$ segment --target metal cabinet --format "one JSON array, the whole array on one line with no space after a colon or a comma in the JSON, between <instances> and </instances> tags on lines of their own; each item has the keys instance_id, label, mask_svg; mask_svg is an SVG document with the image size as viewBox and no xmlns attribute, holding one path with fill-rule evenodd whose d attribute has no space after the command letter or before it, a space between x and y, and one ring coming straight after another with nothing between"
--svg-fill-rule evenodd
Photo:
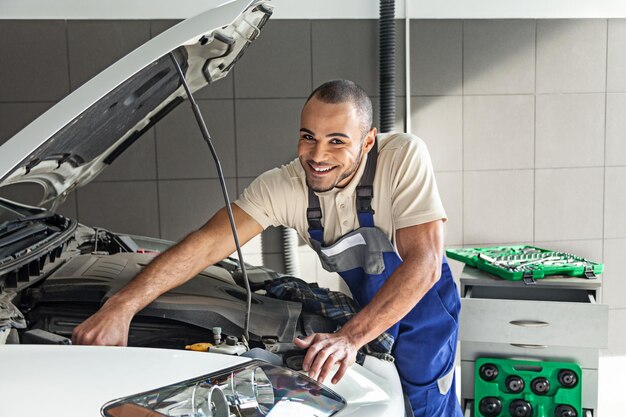
<instances>
[{"instance_id":1,"label":"metal cabinet","mask_svg":"<svg viewBox=\"0 0 626 417\"><path fill-rule=\"evenodd\" d=\"M474 268L465 267L460 277L462 308L460 319L459 337L461 344L461 401L467 416L474 398L474 362L481 357L512 358L531 360L577 362L583 369L582 385L584 416L597 415L599 349L608 347L608 306L598 303L601 292L601 278L590 279L565 277L552 277L539 280L534 285L527 285L520 281L506 281Z\"/></svg>"}]
</instances>

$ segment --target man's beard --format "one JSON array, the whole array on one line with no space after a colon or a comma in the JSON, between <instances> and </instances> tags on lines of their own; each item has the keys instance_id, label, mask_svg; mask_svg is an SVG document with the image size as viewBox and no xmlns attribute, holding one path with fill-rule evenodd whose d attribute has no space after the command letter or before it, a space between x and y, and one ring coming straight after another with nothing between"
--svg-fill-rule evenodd
<instances>
[{"instance_id":1,"label":"man's beard","mask_svg":"<svg viewBox=\"0 0 626 417\"><path fill-rule=\"evenodd\" d=\"M344 173L331 185L328 187L319 188L321 187L315 188L309 181L308 176L305 176L307 187L316 192L324 192L329 191L336 187L338 183L339 183L346 178L350 177L358 168L361 161L364 146L363 145L364 141L362 139L362 143L360 148L359 153L351 169Z\"/></svg>"}]
</instances>

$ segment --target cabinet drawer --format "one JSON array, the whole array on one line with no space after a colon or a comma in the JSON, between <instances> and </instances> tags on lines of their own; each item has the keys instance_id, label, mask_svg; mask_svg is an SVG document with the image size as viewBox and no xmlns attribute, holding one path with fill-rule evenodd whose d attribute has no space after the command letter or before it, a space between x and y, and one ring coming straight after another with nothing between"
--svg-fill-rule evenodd
<instances>
[{"instance_id":1,"label":"cabinet drawer","mask_svg":"<svg viewBox=\"0 0 626 417\"><path fill-rule=\"evenodd\" d=\"M529 345L564 346L588 348L608 348L608 306L595 303L593 296L589 295L587 302L570 302L472 298L471 290L462 300L459 335L461 341L482 342Z\"/></svg>"},{"instance_id":2,"label":"cabinet drawer","mask_svg":"<svg viewBox=\"0 0 626 417\"><path fill-rule=\"evenodd\" d=\"M583 408L593 409L597 409L598 399L598 369L587 369L583 368L582 371L582 404ZM461 360L461 404L463 400L472 399L476 400L474 397L474 361L465 361Z\"/></svg>"},{"instance_id":3,"label":"cabinet drawer","mask_svg":"<svg viewBox=\"0 0 626 417\"><path fill-rule=\"evenodd\" d=\"M598 369L599 363L599 350L594 348L584 348L540 345L521 345L496 343L474 342L469 342L463 341L461 344L461 360L468 361L474 361L478 358L484 357L505 358L514 358L518 359L563 362L571 362L576 363L583 368L594 369Z\"/></svg>"}]
</instances>

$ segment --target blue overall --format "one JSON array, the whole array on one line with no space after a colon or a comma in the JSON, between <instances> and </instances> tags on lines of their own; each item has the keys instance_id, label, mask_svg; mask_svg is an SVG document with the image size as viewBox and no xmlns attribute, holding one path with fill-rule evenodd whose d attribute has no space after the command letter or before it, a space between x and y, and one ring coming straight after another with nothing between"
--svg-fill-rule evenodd
<instances>
[{"instance_id":1,"label":"blue overall","mask_svg":"<svg viewBox=\"0 0 626 417\"><path fill-rule=\"evenodd\" d=\"M460 305L459 296L447 260L443 257L441 277L408 314L386 332L396 338L392 352L405 394L409 398L415 417L463 417L455 394L454 367ZM384 233L374 225L374 212L371 208L372 188L377 156L377 143L369 154L365 171L357 189L357 210L360 228L340 238L330 246L324 246L319 198L309 189L309 208L307 212L311 242L319 256L325 269L339 273L350 289L355 300L362 307L369 303L378 291L402 262L393 245Z\"/></svg>"}]
</instances>

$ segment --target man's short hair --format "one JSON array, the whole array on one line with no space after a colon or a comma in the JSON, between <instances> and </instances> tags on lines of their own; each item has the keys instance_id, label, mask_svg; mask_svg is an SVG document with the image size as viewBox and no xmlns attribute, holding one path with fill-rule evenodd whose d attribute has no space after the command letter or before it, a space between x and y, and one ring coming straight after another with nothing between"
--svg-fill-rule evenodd
<instances>
[{"instance_id":1,"label":"man's short hair","mask_svg":"<svg viewBox=\"0 0 626 417\"><path fill-rule=\"evenodd\" d=\"M373 113L371 101L364 89L352 81L348 80L339 79L326 82L316 88L309 96L305 104L309 102L313 96L323 102L333 104L348 102L352 103L355 107L359 116L363 138L371 128L373 123Z\"/></svg>"}]
</instances>

